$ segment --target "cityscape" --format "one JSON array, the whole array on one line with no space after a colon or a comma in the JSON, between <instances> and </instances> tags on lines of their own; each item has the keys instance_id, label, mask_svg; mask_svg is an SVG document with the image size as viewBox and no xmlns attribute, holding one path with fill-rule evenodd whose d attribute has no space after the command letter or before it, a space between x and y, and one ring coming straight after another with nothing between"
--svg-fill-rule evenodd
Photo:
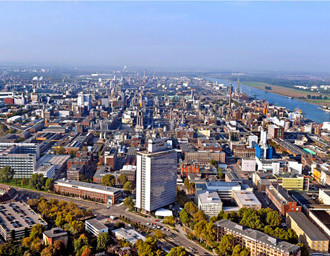
<instances>
[{"instance_id":1,"label":"cityscape","mask_svg":"<svg viewBox=\"0 0 330 256\"><path fill-rule=\"evenodd\" d=\"M262 3L244 2L193 3L137 2L69 2L13 3L0 2L0 20L8 21L8 29L0 30L4 35L0 63L0 256L100 256L104 255L161 256L215 255L226 256L329 256L330 224L330 78L329 71L313 64L315 69L311 70L309 64L281 61L273 57L273 64L261 69L264 61L253 67L249 64L228 62L228 67L216 64L204 65L198 47L212 47L212 43L200 42L189 33L196 21L207 24L206 33L214 25L213 12L221 8L244 13L258 7L270 13L279 8L286 10L298 8L300 12L287 14L283 11L283 19L293 16L298 19L297 32L309 23L300 23L303 8L310 8L313 17L315 11L330 24L330 18L322 12L330 7L329 3ZM178 57L171 38L163 37L164 43L160 45L154 37L154 25L162 29L176 27L194 42L195 62L189 57L191 49L187 46L185 58ZM63 48L56 37L69 26L71 35L78 36L82 29L86 35L74 48ZM37 19L36 33L29 36L36 46L31 48L28 35L26 39L26 54L21 51L16 26L29 30ZM113 24L117 24L112 35L115 42L102 41L103 35L92 39L94 30L107 32L113 29ZM108 45L123 43L123 47L112 46L121 52L112 55L102 49ZM198 10L205 15L205 21L186 17ZM132 33L129 38L131 46L128 50L125 34L117 37L125 27ZM54 30L41 28L45 25L38 19L57 12L44 22ZM91 54L99 49L106 61L100 58L89 59ZM48 39L52 50L45 50L38 42ZM85 12L99 10L98 15L91 14L90 20L81 17ZM12 19L13 7L18 8L16 25ZM71 12L72 20L62 16L63 12ZM140 26L146 18L151 27ZM76 13L67 10L68 6L75 7ZM29 12L34 7L37 18ZM128 20L121 24L122 14ZM141 10L140 14L132 14L135 10ZM144 47L151 50L142 54ZM123 8L127 13L118 14ZM187 30L180 30L183 23Z\"/></svg>"}]
</instances>

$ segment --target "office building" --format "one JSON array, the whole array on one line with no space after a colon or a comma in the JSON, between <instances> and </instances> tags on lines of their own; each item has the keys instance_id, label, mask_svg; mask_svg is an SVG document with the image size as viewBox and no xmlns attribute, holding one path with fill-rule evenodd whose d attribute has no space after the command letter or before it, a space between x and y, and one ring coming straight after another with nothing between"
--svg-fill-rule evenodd
<instances>
[{"instance_id":1,"label":"office building","mask_svg":"<svg viewBox=\"0 0 330 256\"><path fill-rule=\"evenodd\" d=\"M86 222L85 223L85 230L89 232L98 237L100 234L104 233L108 233L108 227L106 226L95 218L84 221Z\"/></svg>"},{"instance_id":2,"label":"office building","mask_svg":"<svg viewBox=\"0 0 330 256\"><path fill-rule=\"evenodd\" d=\"M262 205L255 195L252 191L234 191L233 194L233 198L236 202L240 209L244 207L247 208L250 208L258 210L262 208Z\"/></svg>"},{"instance_id":3,"label":"office building","mask_svg":"<svg viewBox=\"0 0 330 256\"><path fill-rule=\"evenodd\" d=\"M291 197L285 189L279 186L275 187L271 185L271 186L266 187L266 193L269 198L274 204L282 215L285 216L287 212L301 212L301 206L298 206L296 201Z\"/></svg>"},{"instance_id":4,"label":"office building","mask_svg":"<svg viewBox=\"0 0 330 256\"><path fill-rule=\"evenodd\" d=\"M137 153L136 189L136 207L142 211L151 212L167 205L171 204L175 201L176 193L177 156L177 152L174 150L168 150L166 139L157 139L153 140L148 140L148 147L147 151Z\"/></svg>"},{"instance_id":5,"label":"office building","mask_svg":"<svg viewBox=\"0 0 330 256\"><path fill-rule=\"evenodd\" d=\"M198 207L199 209L204 211L205 214L209 217L217 216L222 210L222 206L223 204L217 192L211 192L203 190L202 191L198 191Z\"/></svg>"},{"instance_id":6,"label":"office building","mask_svg":"<svg viewBox=\"0 0 330 256\"><path fill-rule=\"evenodd\" d=\"M73 180L68 180L63 178L54 182L54 189L56 193L67 195L71 195L83 198L86 198L103 202L103 203L114 204L122 197L122 190L112 187L105 186L97 184L90 183L77 181Z\"/></svg>"},{"instance_id":7,"label":"office building","mask_svg":"<svg viewBox=\"0 0 330 256\"><path fill-rule=\"evenodd\" d=\"M235 243L239 244L243 247L249 248L251 256L269 255L284 256L301 256L301 251L300 247L278 239L270 236L260 231L255 230L243 226L233 222L227 219L224 219L214 223L216 230L217 237L217 241L220 241L222 237L226 234L230 234L234 236Z\"/></svg>"},{"instance_id":8,"label":"office building","mask_svg":"<svg viewBox=\"0 0 330 256\"><path fill-rule=\"evenodd\" d=\"M138 240L140 239L144 241L146 240L146 237L145 237L133 229L130 229L120 228L118 229L112 230L112 232L117 239L124 240L128 242L132 245L135 245L137 241Z\"/></svg>"},{"instance_id":9,"label":"office building","mask_svg":"<svg viewBox=\"0 0 330 256\"><path fill-rule=\"evenodd\" d=\"M287 225L295 231L298 237L299 241L307 245L314 252L328 252L329 246L329 240L312 222L308 219L304 213L300 212L287 212L286 217Z\"/></svg>"}]
</instances>

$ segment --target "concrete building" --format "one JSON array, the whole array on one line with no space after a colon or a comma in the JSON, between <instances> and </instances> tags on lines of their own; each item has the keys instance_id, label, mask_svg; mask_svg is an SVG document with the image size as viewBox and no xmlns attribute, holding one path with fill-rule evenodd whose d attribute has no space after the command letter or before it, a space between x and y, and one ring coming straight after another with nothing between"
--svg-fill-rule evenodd
<instances>
[{"instance_id":1,"label":"concrete building","mask_svg":"<svg viewBox=\"0 0 330 256\"><path fill-rule=\"evenodd\" d=\"M244 207L247 208L252 208L258 210L262 208L262 204L260 202L257 198L252 191L234 191L233 194L233 198L236 202L240 209Z\"/></svg>"},{"instance_id":2,"label":"concrete building","mask_svg":"<svg viewBox=\"0 0 330 256\"><path fill-rule=\"evenodd\" d=\"M140 239L144 241L147 239L142 235L136 231L132 229L119 228L119 229L112 230L112 232L115 236L117 239L124 240L128 241L131 245L135 245L137 241L138 240Z\"/></svg>"},{"instance_id":3,"label":"concrete building","mask_svg":"<svg viewBox=\"0 0 330 256\"><path fill-rule=\"evenodd\" d=\"M68 180L63 178L54 182L54 189L56 193L67 195L72 195L77 196L83 198L87 198L100 201L104 203L113 204L117 203L117 202L122 196L122 190L112 187L105 186L97 184L90 183L71 180Z\"/></svg>"},{"instance_id":4,"label":"concrete building","mask_svg":"<svg viewBox=\"0 0 330 256\"><path fill-rule=\"evenodd\" d=\"M309 210L309 216L310 218L317 226L327 237L329 240L330 238L330 212L325 210L320 210L316 209L318 210Z\"/></svg>"},{"instance_id":5,"label":"concrete building","mask_svg":"<svg viewBox=\"0 0 330 256\"><path fill-rule=\"evenodd\" d=\"M39 224L46 226L47 224L41 217L41 216L33 211L29 206L24 203L18 202L13 202L9 203L0 205L0 234L5 241L15 240L19 240L25 237L30 233L31 229L34 225Z\"/></svg>"},{"instance_id":6,"label":"concrete building","mask_svg":"<svg viewBox=\"0 0 330 256\"><path fill-rule=\"evenodd\" d=\"M136 188L136 207L142 211L151 212L167 205L171 204L175 201L176 193L177 156L177 152L174 150L168 150L167 147L166 139L148 140L148 150L144 152L138 152L137 155Z\"/></svg>"},{"instance_id":7,"label":"concrete building","mask_svg":"<svg viewBox=\"0 0 330 256\"><path fill-rule=\"evenodd\" d=\"M322 252L327 253L329 248L329 240L312 222L308 219L304 213L300 212L287 212L286 217L287 225L295 231L298 237L299 241L307 245L314 252Z\"/></svg>"},{"instance_id":8,"label":"concrete building","mask_svg":"<svg viewBox=\"0 0 330 256\"><path fill-rule=\"evenodd\" d=\"M330 205L330 189L326 189L320 188L319 191L319 197L318 197L321 202L326 205Z\"/></svg>"},{"instance_id":9,"label":"concrete building","mask_svg":"<svg viewBox=\"0 0 330 256\"><path fill-rule=\"evenodd\" d=\"M300 247L278 239L270 236L260 231L255 230L243 226L233 222L227 219L224 219L214 223L216 231L217 237L217 241L220 241L222 237L226 234L230 234L234 236L235 243L239 244L243 247L249 248L251 256L269 255L284 256L300 256L301 252Z\"/></svg>"},{"instance_id":10,"label":"concrete building","mask_svg":"<svg viewBox=\"0 0 330 256\"><path fill-rule=\"evenodd\" d=\"M268 138L270 139L274 139L279 138L284 139L284 128L276 125L268 125Z\"/></svg>"},{"instance_id":11,"label":"concrete building","mask_svg":"<svg viewBox=\"0 0 330 256\"><path fill-rule=\"evenodd\" d=\"M272 186L268 186L267 188L266 186L266 193L269 198L274 204L282 215L285 216L287 212L301 212L301 206L298 206L296 201L290 196L286 190L279 186L277 187Z\"/></svg>"},{"instance_id":12,"label":"concrete building","mask_svg":"<svg viewBox=\"0 0 330 256\"><path fill-rule=\"evenodd\" d=\"M84 221L86 222L85 223L85 230L89 232L98 237L100 234L104 233L108 233L108 227L104 225L104 224L100 222L95 218Z\"/></svg>"},{"instance_id":13,"label":"concrete building","mask_svg":"<svg viewBox=\"0 0 330 256\"><path fill-rule=\"evenodd\" d=\"M203 210L205 214L209 217L217 216L222 209L222 202L217 192L211 192L203 190L202 191L198 191L198 208L201 210Z\"/></svg>"},{"instance_id":14,"label":"concrete building","mask_svg":"<svg viewBox=\"0 0 330 256\"><path fill-rule=\"evenodd\" d=\"M243 158L242 161L241 167L242 171L247 172L255 172L256 170L256 161L255 159L251 159Z\"/></svg>"},{"instance_id":15,"label":"concrete building","mask_svg":"<svg viewBox=\"0 0 330 256\"><path fill-rule=\"evenodd\" d=\"M64 231L63 229L58 227L57 227L52 228L52 229L44 231L43 236L43 241L45 245L53 245L55 241L59 241L63 242L65 248L67 248L68 242L68 232Z\"/></svg>"},{"instance_id":16,"label":"concrete building","mask_svg":"<svg viewBox=\"0 0 330 256\"><path fill-rule=\"evenodd\" d=\"M49 165L53 165L55 168L55 177L57 177L61 174L66 170L66 166L67 162L70 158L70 155L57 155L45 154L38 160L37 165L37 170L40 166Z\"/></svg>"}]
</instances>

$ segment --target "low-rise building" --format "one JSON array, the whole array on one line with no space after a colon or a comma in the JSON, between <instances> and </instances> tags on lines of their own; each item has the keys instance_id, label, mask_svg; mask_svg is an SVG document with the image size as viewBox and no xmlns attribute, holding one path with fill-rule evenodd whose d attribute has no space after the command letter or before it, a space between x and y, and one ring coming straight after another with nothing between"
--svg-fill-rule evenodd
<instances>
[{"instance_id":1,"label":"low-rise building","mask_svg":"<svg viewBox=\"0 0 330 256\"><path fill-rule=\"evenodd\" d=\"M319 191L319 199L322 203L326 205L330 205L330 189L326 189L320 188Z\"/></svg>"},{"instance_id":2,"label":"low-rise building","mask_svg":"<svg viewBox=\"0 0 330 256\"><path fill-rule=\"evenodd\" d=\"M55 192L61 194L77 196L82 198L86 198L99 201L110 204L114 204L123 196L122 190L117 188L90 183L71 180L68 180L63 178L54 182L54 188Z\"/></svg>"},{"instance_id":3,"label":"low-rise building","mask_svg":"<svg viewBox=\"0 0 330 256\"><path fill-rule=\"evenodd\" d=\"M240 245L249 249L251 256L267 255L286 256L301 256L301 251L300 247L278 239L270 236L260 231L255 230L243 226L233 222L227 219L224 219L214 223L216 231L217 237L217 241L220 241L223 236L227 234L233 235L236 243Z\"/></svg>"},{"instance_id":4,"label":"low-rise building","mask_svg":"<svg viewBox=\"0 0 330 256\"><path fill-rule=\"evenodd\" d=\"M198 191L198 208L201 210L203 210L205 214L209 217L217 216L222 209L222 202L217 192L211 192L203 190L202 191Z\"/></svg>"},{"instance_id":5,"label":"low-rise building","mask_svg":"<svg viewBox=\"0 0 330 256\"><path fill-rule=\"evenodd\" d=\"M132 229L119 228L119 229L112 230L112 232L115 236L116 238L121 240L125 240L131 244L131 245L135 245L137 241L138 240L140 239L144 241L147 239L142 235L136 231Z\"/></svg>"},{"instance_id":6,"label":"low-rise building","mask_svg":"<svg viewBox=\"0 0 330 256\"><path fill-rule=\"evenodd\" d=\"M298 206L296 201L291 197L285 189L279 186L275 187L273 186L268 186L266 189L266 193L269 198L274 204L282 215L285 216L287 212L301 212L301 206Z\"/></svg>"},{"instance_id":7,"label":"low-rise building","mask_svg":"<svg viewBox=\"0 0 330 256\"><path fill-rule=\"evenodd\" d=\"M286 217L287 225L295 231L298 237L299 241L307 245L314 252L328 252L329 246L329 240L312 222L308 219L304 213L300 212L287 212Z\"/></svg>"},{"instance_id":8,"label":"low-rise building","mask_svg":"<svg viewBox=\"0 0 330 256\"><path fill-rule=\"evenodd\" d=\"M56 227L49 230L44 231L43 236L43 241L45 245L53 245L55 241L59 241L63 242L65 248L67 248L68 242L68 232L64 231L62 228Z\"/></svg>"},{"instance_id":9,"label":"low-rise building","mask_svg":"<svg viewBox=\"0 0 330 256\"><path fill-rule=\"evenodd\" d=\"M233 196L234 199L239 207L240 208L244 208L242 207L249 208L250 208L258 210L262 208L262 204L260 202L257 198L252 191L234 191Z\"/></svg>"},{"instance_id":10,"label":"low-rise building","mask_svg":"<svg viewBox=\"0 0 330 256\"><path fill-rule=\"evenodd\" d=\"M84 221L86 222L85 223L85 230L93 234L98 237L100 234L104 233L108 233L108 227L106 226L95 218Z\"/></svg>"}]
</instances>

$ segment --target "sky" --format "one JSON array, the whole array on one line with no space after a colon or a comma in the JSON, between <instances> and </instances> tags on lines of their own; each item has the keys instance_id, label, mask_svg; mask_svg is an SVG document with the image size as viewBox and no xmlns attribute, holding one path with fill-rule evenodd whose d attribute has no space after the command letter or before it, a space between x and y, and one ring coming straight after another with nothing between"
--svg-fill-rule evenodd
<instances>
[{"instance_id":1,"label":"sky","mask_svg":"<svg viewBox=\"0 0 330 256\"><path fill-rule=\"evenodd\" d=\"M330 72L330 2L160 2L0 2L0 64L25 64L89 66L129 66L156 68L216 70L221 71L309 71Z\"/></svg>"}]
</instances>

